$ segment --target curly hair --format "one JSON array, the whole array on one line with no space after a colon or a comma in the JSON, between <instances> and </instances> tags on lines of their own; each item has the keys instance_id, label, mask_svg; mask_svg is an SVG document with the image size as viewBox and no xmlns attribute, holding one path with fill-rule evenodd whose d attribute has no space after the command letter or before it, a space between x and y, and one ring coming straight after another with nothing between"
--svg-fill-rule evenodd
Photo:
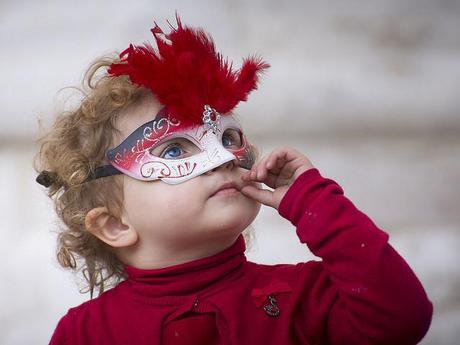
<instances>
[{"instance_id":1,"label":"curly hair","mask_svg":"<svg viewBox=\"0 0 460 345\"><path fill-rule=\"evenodd\" d=\"M107 70L112 63L120 61L118 57L103 57L92 63L86 72L83 81L82 88L76 88L83 96L76 109L59 112L49 130L37 140L39 149L34 161L35 169L48 187L48 195L54 202L56 213L62 222L57 240L57 260L62 267L70 269L77 273L81 272L87 284L80 292L84 293L89 292L92 299L94 290L98 287L98 294L126 278L122 263L117 257L111 247L86 230L85 221L87 213L95 207L105 206L113 216L120 217L123 209L123 174L87 181L88 177L93 174L96 167L106 164L105 153L113 144L114 133L119 133L115 126L115 121L121 112L131 106L139 104L151 92L144 88L134 85L127 76L112 77L107 74ZM249 226L243 234L248 247L254 235ZM253 146L257 160L260 155L259 150Z\"/></svg>"},{"instance_id":2,"label":"curly hair","mask_svg":"<svg viewBox=\"0 0 460 345\"><path fill-rule=\"evenodd\" d=\"M85 182L98 166L105 164L105 153L113 144L113 134L118 131L115 127L115 121L122 110L140 101L147 93L146 89L133 85L126 76L109 77L105 70L119 59L114 57L103 57L91 64L84 76L82 88L77 88L81 93L82 99L77 108L72 110L59 112L49 131L38 139L39 150L35 158L34 166L37 172L47 171L48 196L54 200L56 212L64 224L58 236L57 259L62 267L82 272L89 287L80 292L90 292L92 298L94 288L98 286L100 294L107 285L113 285L124 278L123 266L109 246L85 229L85 216L93 207L106 206L110 213L117 217L121 216L123 200L123 176L119 175Z\"/></svg>"}]
</instances>

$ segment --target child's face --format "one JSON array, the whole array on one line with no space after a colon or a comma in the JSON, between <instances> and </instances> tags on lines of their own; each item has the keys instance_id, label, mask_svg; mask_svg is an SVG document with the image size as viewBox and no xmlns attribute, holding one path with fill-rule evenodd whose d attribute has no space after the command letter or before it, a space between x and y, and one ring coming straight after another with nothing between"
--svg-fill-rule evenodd
<instances>
[{"instance_id":1,"label":"child's face","mask_svg":"<svg viewBox=\"0 0 460 345\"><path fill-rule=\"evenodd\" d=\"M253 221L260 209L260 203L248 198L238 191L229 191L221 192L217 195L213 195L224 183L233 182L238 190L250 183L242 181L241 177L244 170L235 166L233 160L182 183L173 185L158 181L143 181L124 175L123 191L124 195L124 211L122 220L132 226L139 236L140 245L149 247L149 243L161 244L177 249L189 247L204 241L226 241L233 239L247 227ZM148 121L153 120L162 106L149 96L143 103L131 109L119 117L116 125L122 134L115 139L119 143L140 126ZM180 148L172 147L165 157L177 155ZM194 148L188 147L183 147L190 152Z\"/></svg>"}]
</instances>

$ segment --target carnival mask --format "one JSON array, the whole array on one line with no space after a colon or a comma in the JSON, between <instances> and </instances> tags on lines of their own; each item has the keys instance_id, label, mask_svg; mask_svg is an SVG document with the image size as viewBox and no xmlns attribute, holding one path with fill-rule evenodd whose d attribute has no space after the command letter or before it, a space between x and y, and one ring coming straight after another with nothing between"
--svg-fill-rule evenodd
<instances>
[{"instance_id":1,"label":"carnival mask","mask_svg":"<svg viewBox=\"0 0 460 345\"><path fill-rule=\"evenodd\" d=\"M254 163L254 155L251 147L242 131L242 127L233 115L221 115L208 105L204 105L201 125L184 126L181 122L169 114L166 108L162 108L154 119L142 125L127 137L121 144L107 152L106 157L110 164L115 168L110 175L120 172L138 180L149 181L161 180L169 184L179 184L213 169L227 162L234 160L236 165L249 170Z\"/></svg>"}]
</instances>

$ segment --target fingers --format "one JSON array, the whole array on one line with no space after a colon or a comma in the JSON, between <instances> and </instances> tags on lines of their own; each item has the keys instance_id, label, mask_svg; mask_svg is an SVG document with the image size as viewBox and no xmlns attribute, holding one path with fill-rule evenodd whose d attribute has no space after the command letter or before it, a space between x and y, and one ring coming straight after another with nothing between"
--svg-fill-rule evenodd
<instances>
[{"instance_id":1,"label":"fingers","mask_svg":"<svg viewBox=\"0 0 460 345\"><path fill-rule=\"evenodd\" d=\"M279 174L282 168L285 164L287 160L287 153L284 151L276 152L276 151L271 153L267 160L266 165L267 169L269 169L272 173Z\"/></svg>"},{"instance_id":2,"label":"fingers","mask_svg":"<svg viewBox=\"0 0 460 345\"><path fill-rule=\"evenodd\" d=\"M263 158L252 166L251 170L244 172L241 177L243 181L252 182L261 182L269 187L273 188L274 191L258 188L253 185L244 186L241 191L245 195L265 205L273 207L277 209L281 201L288 189L299 175L305 171L313 167L308 158L298 151L288 147L273 150L268 156Z\"/></svg>"},{"instance_id":3,"label":"fingers","mask_svg":"<svg viewBox=\"0 0 460 345\"><path fill-rule=\"evenodd\" d=\"M250 171L245 172L243 175L243 180L250 181L254 181L265 182L267 178L272 180L280 172L282 167L286 164L286 160L287 154L286 149L277 149L272 152L266 157L264 157L258 162L253 165Z\"/></svg>"},{"instance_id":4,"label":"fingers","mask_svg":"<svg viewBox=\"0 0 460 345\"><path fill-rule=\"evenodd\" d=\"M252 166L251 170L243 173L242 178L245 181L250 181L261 182L274 189L284 185L289 185L298 176L305 171L313 167L308 158L298 151L289 147L275 149L268 156L263 158Z\"/></svg>"},{"instance_id":5,"label":"fingers","mask_svg":"<svg viewBox=\"0 0 460 345\"><path fill-rule=\"evenodd\" d=\"M274 207L274 196L272 191L266 189L258 188L257 188L253 186L246 186L241 189L242 193L247 196L265 205L269 206Z\"/></svg>"}]
</instances>

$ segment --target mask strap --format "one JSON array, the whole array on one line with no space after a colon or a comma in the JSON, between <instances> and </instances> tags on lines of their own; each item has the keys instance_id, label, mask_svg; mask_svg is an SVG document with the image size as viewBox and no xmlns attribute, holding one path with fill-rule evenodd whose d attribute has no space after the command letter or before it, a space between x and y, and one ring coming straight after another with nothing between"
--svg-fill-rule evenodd
<instances>
[{"instance_id":1,"label":"mask strap","mask_svg":"<svg viewBox=\"0 0 460 345\"><path fill-rule=\"evenodd\" d=\"M122 172L118 170L111 165L105 165L96 168L93 174L88 177L83 183L93 180L104 177L120 174L122 174ZM56 174L52 172L46 171L42 171L36 178L36 182L46 187L50 187L54 183L56 179Z\"/></svg>"},{"instance_id":2,"label":"mask strap","mask_svg":"<svg viewBox=\"0 0 460 345\"><path fill-rule=\"evenodd\" d=\"M97 167L94 172L87 180L88 181L104 177L120 174L122 174L122 172L118 170L114 167L111 165L105 165L103 166Z\"/></svg>"}]
</instances>

